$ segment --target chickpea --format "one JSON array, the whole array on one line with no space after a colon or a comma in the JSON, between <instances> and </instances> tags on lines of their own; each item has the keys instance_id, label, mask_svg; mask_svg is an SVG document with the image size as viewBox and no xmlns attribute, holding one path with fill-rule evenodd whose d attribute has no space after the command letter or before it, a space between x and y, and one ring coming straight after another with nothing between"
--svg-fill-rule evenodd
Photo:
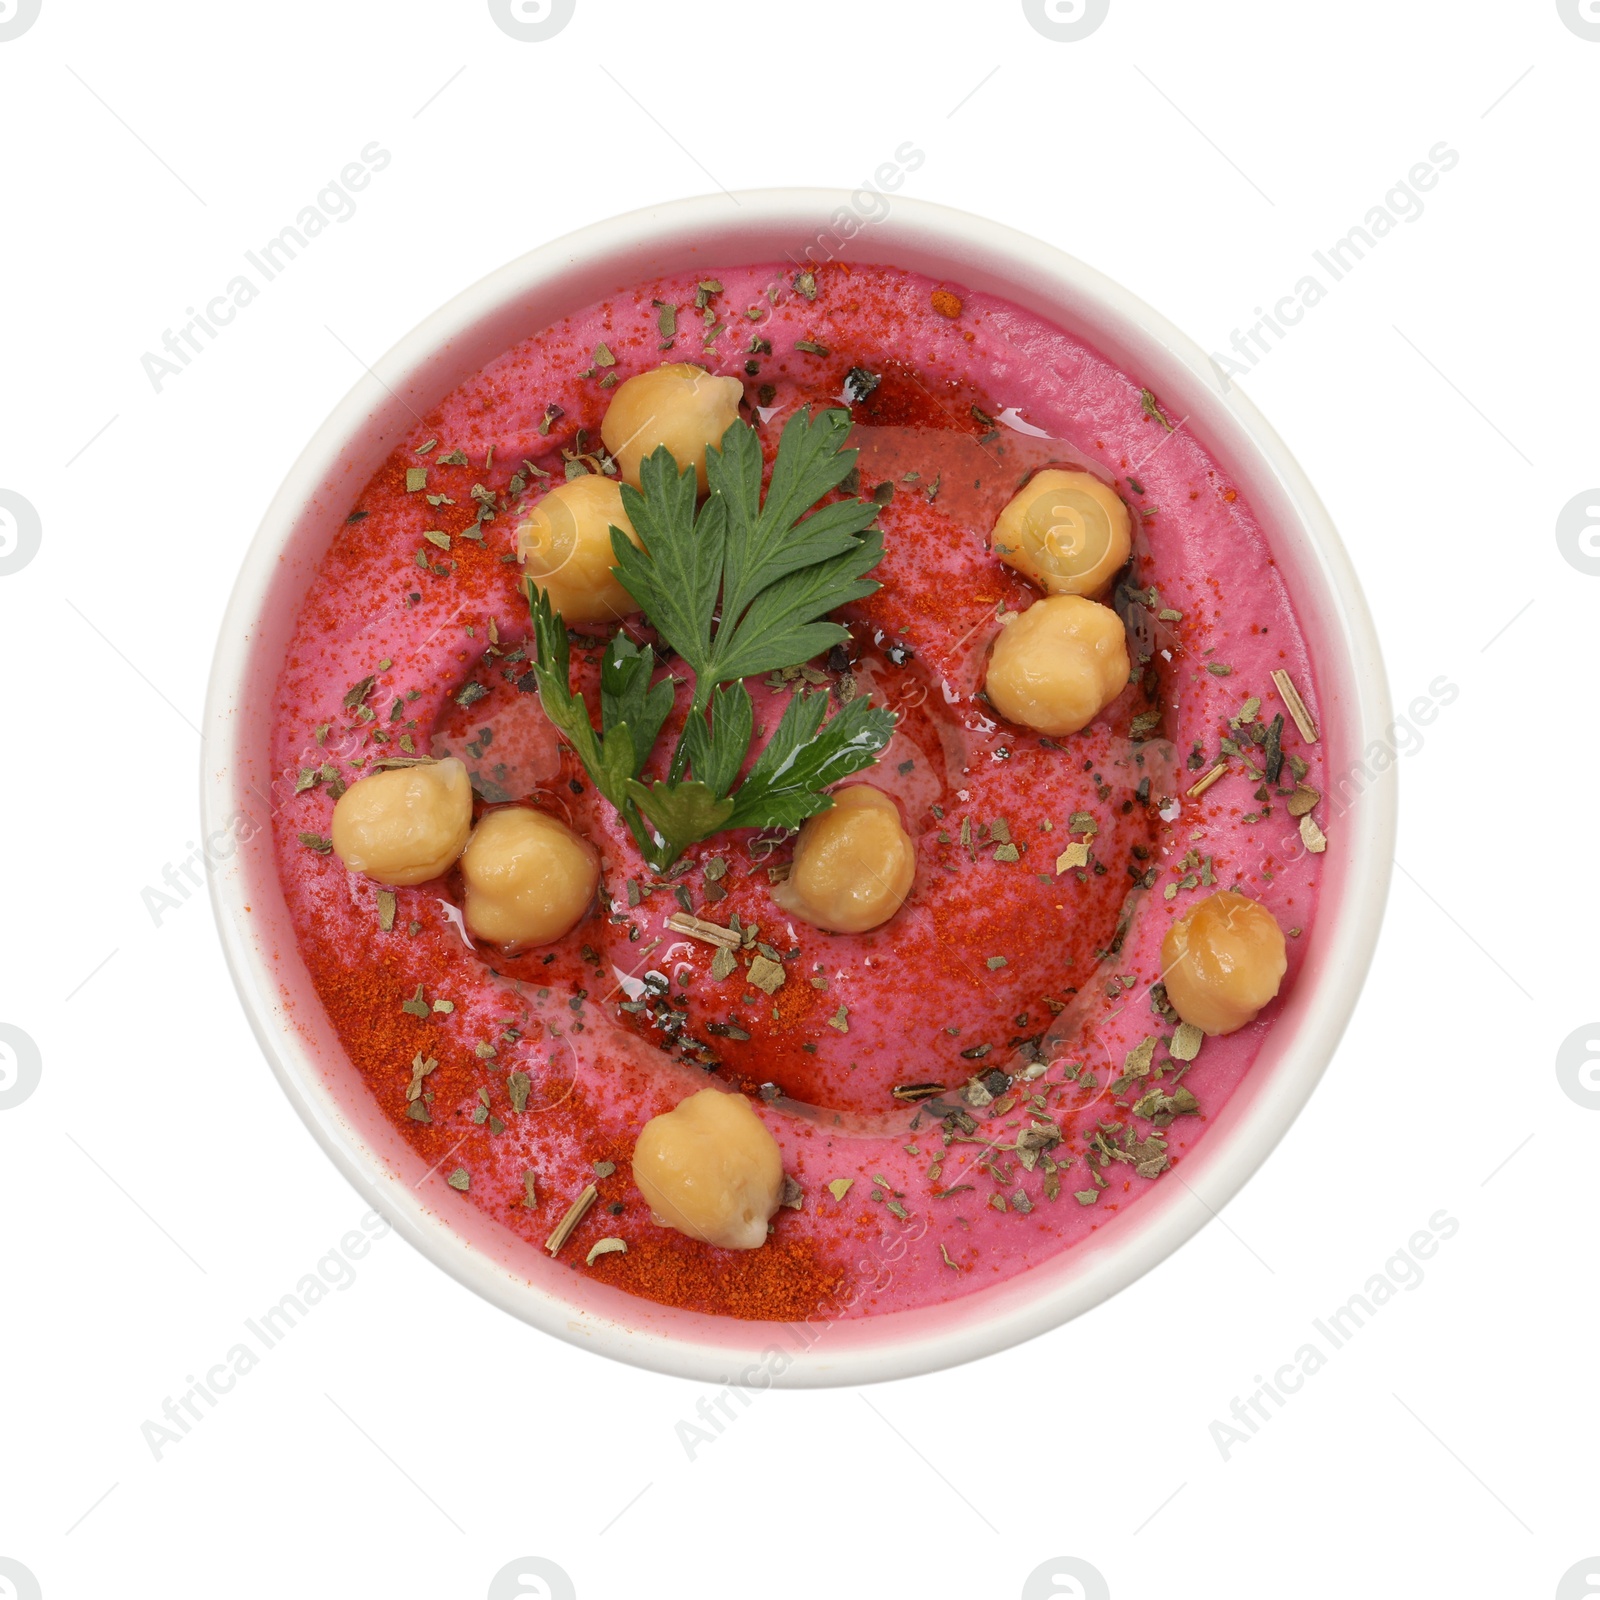
<instances>
[{"instance_id":1,"label":"chickpea","mask_svg":"<svg viewBox=\"0 0 1600 1600\"><path fill-rule=\"evenodd\" d=\"M758 1249L766 1240L768 1222L778 1207L783 1187L782 1158L776 1141L743 1095L706 1088L688 1096L672 1110L652 1118L639 1133L632 1161L634 1179L656 1222L705 1243L729 1249Z\"/></svg>"},{"instance_id":2,"label":"chickpea","mask_svg":"<svg viewBox=\"0 0 1600 1600\"><path fill-rule=\"evenodd\" d=\"M410 887L444 874L460 855L471 830L472 792L465 765L454 757L433 763L372 773L353 783L335 804L331 828L332 847L346 867L388 885Z\"/></svg>"},{"instance_id":3,"label":"chickpea","mask_svg":"<svg viewBox=\"0 0 1600 1600\"><path fill-rule=\"evenodd\" d=\"M871 785L859 784L834 792L834 806L807 819L801 826L788 878L773 888L772 898L785 912L817 927L839 933L863 933L887 921L899 910L913 883L916 853L893 799Z\"/></svg>"},{"instance_id":4,"label":"chickpea","mask_svg":"<svg viewBox=\"0 0 1600 1600\"><path fill-rule=\"evenodd\" d=\"M738 378L713 376L699 367L683 363L668 363L624 381L615 392L600 427L603 442L618 464L623 480L637 489L640 485L640 461L665 444L681 471L694 464L700 494L707 493L708 483L704 461L706 447L719 444L726 430L737 418L744 387Z\"/></svg>"},{"instance_id":5,"label":"chickpea","mask_svg":"<svg viewBox=\"0 0 1600 1600\"><path fill-rule=\"evenodd\" d=\"M1102 593L1130 556L1131 524L1127 506L1112 489L1090 473L1048 469L1037 473L1000 512L991 540L1002 561L1053 594L1095 596Z\"/></svg>"},{"instance_id":6,"label":"chickpea","mask_svg":"<svg viewBox=\"0 0 1600 1600\"><path fill-rule=\"evenodd\" d=\"M588 474L557 486L543 497L517 531L518 554L524 577L549 596L551 607L570 623L610 622L640 609L636 601L612 573L614 558L610 529L615 525L637 546L641 542L625 512L618 482L600 475Z\"/></svg>"},{"instance_id":7,"label":"chickpea","mask_svg":"<svg viewBox=\"0 0 1600 1600\"><path fill-rule=\"evenodd\" d=\"M1182 1019L1209 1035L1229 1034L1247 1025L1278 993L1286 967L1285 938L1273 914L1257 901L1230 891L1220 891L1201 901L1169 927L1162 944L1163 979L1168 997Z\"/></svg>"},{"instance_id":8,"label":"chickpea","mask_svg":"<svg viewBox=\"0 0 1600 1600\"><path fill-rule=\"evenodd\" d=\"M565 935L581 920L593 901L600 874L598 855L592 846L559 820L529 807L510 807L490 812L479 822L460 860L466 888L464 919L472 936L515 950L551 943Z\"/></svg>"},{"instance_id":9,"label":"chickpea","mask_svg":"<svg viewBox=\"0 0 1600 1600\"><path fill-rule=\"evenodd\" d=\"M989 700L1004 718L1056 738L1080 731L1116 699L1129 680L1130 663L1122 620L1110 607L1079 597L1058 594L1038 601L1004 627L994 645L985 685Z\"/></svg>"}]
</instances>

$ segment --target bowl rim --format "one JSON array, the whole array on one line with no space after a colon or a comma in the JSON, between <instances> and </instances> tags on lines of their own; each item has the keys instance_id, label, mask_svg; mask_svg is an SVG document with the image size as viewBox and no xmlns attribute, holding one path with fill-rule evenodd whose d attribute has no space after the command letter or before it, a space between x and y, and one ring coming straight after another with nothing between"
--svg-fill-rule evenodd
<instances>
[{"instance_id":1,"label":"bowl rim","mask_svg":"<svg viewBox=\"0 0 1600 1600\"><path fill-rule=\"evenodd\" d=\"M1206 1158L1184 1197L1144 1195L1097 1247L1087 1240L1063 1254L1081 1266L1035 1295L974 1293L946 1328L801 1350L760 1381L784 1387L854 1384L917 1375L993 1353L1059 1326L1135 1282L1213 1219L1279 1143L1321 1079L1353 1010L1376 947L1391 876L1398 799L1391 766L1363 795L1340 829L1342 885L1336 907L1320 906L1315 932L1321 951L1317 980L1295 1030L1239 1115L1210 1130L1191 1159ZM484 321L544 284L691 239L710 266L724 238L724 266L739 236L786 229L798 240L855 203L850 190L767 188L687 197L590 223L496 269L425 318L364 374L313 433L268 507L248 548L221 622L204 706L200 812L208 840L237 816L244 754L240 705L269 592L301 519L356 438L399 404L406 385ZM1127 289L1055 246L972 213L897 194L871 226L872 254L845 247L846 259L884 259L884 250L939 254L957 280L977 266L1047 297L1090 309L1167 365L1166 386L1182 383L1206 412L1212 438L1220 427L1264 475L1318 566L1299 581L1323 583L1319 679L1333 650L1352 703L1345 708L1353 749L1364 752L1391 722L1392 712L1378 639L1358 581L1331 519L1297 461L1261 413L1197 344ZM691 1339L595 1314L505 1268L433 1212L343 1117L309 1043L283 1012L279 971L251 929L249 882L237 852L209 872L210 897L228 970L256 1038L286 1096L337 1168L419 1251L467 1287L513 1315L572 1344L663 1373L723 1383L771 1342L720 1328L722 1339ZM770 1330L774 1324L739 1323L738 1330ZM978 1303L993 1298L1000 1309L986 1315Z\"/></svg>"}]
</instances>

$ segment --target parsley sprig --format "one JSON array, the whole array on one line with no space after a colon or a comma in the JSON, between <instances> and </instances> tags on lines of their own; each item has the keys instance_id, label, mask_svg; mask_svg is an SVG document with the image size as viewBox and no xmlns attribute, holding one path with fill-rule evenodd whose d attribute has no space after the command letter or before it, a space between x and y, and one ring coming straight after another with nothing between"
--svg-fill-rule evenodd
<instances>
[{"instance_id":1,"label":"parsley sprig","mask_svg":"<svg viewBox=\"0 0 1600 1600\"><path fill-rule=\"evenodd\" d=\"M864 698L851 701L825 723L827 692L797 691L742 784L734 787L753 740L753 705L743 679L799 665L849 637L828 613L881 587L865 576L882 558L882 534L871 525L879 507L858 498L817 505L852 473L858 452L842 448L851 423L847 411L803 408L785 425L765 500L761 496L762 456L754 428L737 420L705 457L710 494L698 511L694 465L682 471L665 446L641 463L641 490L622 487L623 504L644 548L611 529L616 574L658 632L694 673L694 694L665 779L644 782L642 773L674 703L673 679L653 683L656 654L620 632L609 642L601 665L599 731L592 726L584 696L571 693L567 629L542 592L532 592L537 678L543 706L657 871L666 871L690 845L727 828L791 828L833 804L826 787L871 764L893 735L895 716Z\"/></svg>"}]
</instances>

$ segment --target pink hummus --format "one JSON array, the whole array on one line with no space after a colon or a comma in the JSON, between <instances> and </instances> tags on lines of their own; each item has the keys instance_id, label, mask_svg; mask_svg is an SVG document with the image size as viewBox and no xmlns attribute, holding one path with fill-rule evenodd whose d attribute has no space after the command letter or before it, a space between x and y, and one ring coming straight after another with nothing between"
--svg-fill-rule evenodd
<instances>
[{"instance_id":1,"label":"pink hummus","mask_svg":"<svg viewBox=\"0 0 1600 1600\"><path fill-rule=\"evenodd\" d=\"M479 1207L525 1242L527 1276L556 1288L573 1271L658 1302L736 1317L787 1321L827 1301L856 1318L963 1297L1057 1258L1171 1177L1243 1080L1283 1002L1180 1063L1159 984L1161 938L1175 916L1218 888L1262 900L1288 935L1290 993L1315 919L1320 867L1285 805L1297 781L1321 789L1322 749L1298 733L1270 674L1285 670L1316 717L1316 674L1265 533L1196 437L1140 385L1072 336L1006 302L889 268L834 265L804 280L779 265L645 283L536 332L449 394L363 487L309 592L276 689L274 759L305 786L275 816L277 862L303 955L332 1023L379 1105L448 1183L440 1207ZM594 452L613 383L665 361L691 361L741 379L770 464L782 423L802 403L843 405L851 368L881 380L852 410L861 494L878 494L886 548L877 595L841 614L853 641L786 682L750 683L758 727L774 725L794 682L875 698L900 714L896 737L866 778L896 798L918 851L914 890L893 920L863 936L830 935L781 914L768 891L790 855L785 838L732 832L704 842L660 882L540 710L515 553L517 523L577 455ZM549 809L596 844L604 861L600 904L565 940L514 958L468 943L452 878L383 893L324 849L334 795L380 758L458 754L472 771L480 808L513 801ZM1142 676L1084 732L1056 742L1000 720L979 693L1000 617L1038 596L988 548L997 511L1045 464L1088 469L1115 487L1134 514L1134 560L1116 596ZM646 1120L708 1083L746 1093L782 1148L790 1195L760 1250L719 1251L655 1225L629 1176L631 1143ZM713 978L714 949L666 926L683 912L751 932L736 972ZM574 634L574 681L595 705L601 635ZM905 1231L893 1274L860 1275L861 1244ZM598 1197L554 1257L543 1246L589 1183ZM781 964L785 981L771 994L750 987L745 969L758 951ZM1281 713L1283 768L1269 784L1261 735ZM1196 797L1187 792L1220 761L1227 771ZM410 1100L416 1058L437 1062ZM586 1258L602 1236L628 1248Z\"/></svg>"}]
</instances>

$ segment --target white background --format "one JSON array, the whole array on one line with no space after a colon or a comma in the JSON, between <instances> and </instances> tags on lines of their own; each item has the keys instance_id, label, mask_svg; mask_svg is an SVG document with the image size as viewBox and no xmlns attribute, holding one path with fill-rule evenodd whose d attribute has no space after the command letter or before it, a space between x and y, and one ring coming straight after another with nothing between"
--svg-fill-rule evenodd
<instances>
[{"instance_id":1,"label":"white background","mask_svg":"<svg viewBox=\"0 0 1600 1600\"><path fill-rule=\"evenodd\" d=\"M0 579L6 752L1 1019L38 1043L41 1086L0 1118L0 1556L26 1565L44 1596L480 1595L513 1557L557 1561L579 1596L1015 1596L1050 1557L1090 1561L1114 1597L1554 1595L1572 1565L1600 1553L1593 1454L1599 1115L1560 1090L1556 1049L1599 1014L1593 931L1597 578L1562 559L1554 532L1560 508L1599 479L1593 115L1600 49L1564 24L1556 4L1123 0L1085 42L1046 41L1014 2L586 0L556 39L516 43L479 1L118 6L45 0L37 23L0 47L0 486L28 497L43 524L38 557ZM1332 1069L1295 1129L1225 1216L1144 1281L1072 1326L972 1367L864 1391L765 1394L692 1462L675 1435L702 1388L601 1362L491 1310L393 1237L159 1463L139 1430L352 1227L363 1207L291 1112L246 1031L201 895L154 923L140 896L196 837L197 724L219 617L242 552L282 473L360 369L460 287L545 239L662 197L770 184L857 184L908 139L928 153L904 192L985 213L1080 254L1219 351L1444 140L1457 167L1244 381L1326 497L1368 590L1400 707L1444 674L1460 691L1403 761L1400 867L1372 977ZM139 362L373 139L393 153L349 220L331 227L160 394ZM1258 1434L1224 1460L1210 1428L1443 1208L1459 1232Z\"/></svg>"}]
</instances>

